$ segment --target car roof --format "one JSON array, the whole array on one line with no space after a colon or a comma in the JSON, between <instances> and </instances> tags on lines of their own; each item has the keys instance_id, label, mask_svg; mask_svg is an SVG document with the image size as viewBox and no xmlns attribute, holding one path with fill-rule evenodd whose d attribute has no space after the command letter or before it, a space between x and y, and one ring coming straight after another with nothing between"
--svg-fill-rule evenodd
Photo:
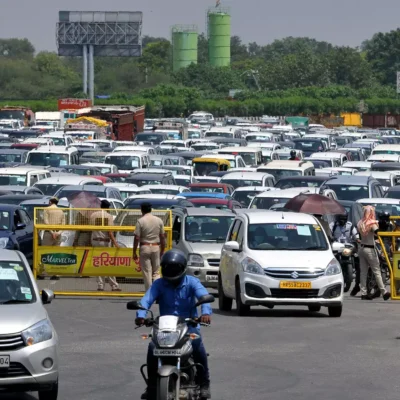
<instances>
[{"instance_id":1,"label":"car roof","mask_svg":"<svg viewBox=\"0 0 400 400\"><path fill-rule=\"evenodd\" d=\"M202 203L203 204L217 204L226 205L230 202L236 200L225 199L207 198L191 198L190 201L194 204Z\"/></svg>"},{"instance_id":2,"label":"car roof","mask_svg":"<svg viewBox=\"0 0 400 400\"><path fill-rule=\"evenodd\" d=\"M311 224L317 224L316 219L312 215L308 214L289 212L276 212L272 211L250 212L245 211L240 213L240 215L246 216L250 224L259 223L278 223L283 224L288 223Z\"/></svg>"},{"instance_id":3,"label":"car roof","mask_svg":"<svg viewBox=\"0 0 400 400\"><path fill-rule=\"evenodd\" d=\"M267 187L259 186L243 186L245 187L240 187L236 188L234 192L247 191L254 191L261 192L271 190L275 190L276 188Z\"/></svg>"},{"instance_id":4,"label":"car roof","mask_svg":"<svg viewBox=\"0 0 400 400\"><path fill-rule=\"evenodd\" d=\"M221 178L221 182L222 184L224 179L236 179L241 180L256 179L260 179L265 177L266 176L270 176L272 175L266 172L231 172L227 171L229 172Z\"/></svg>"},{"instance_id":5,"label":"car roof","mask_svg":"<svg viewBox=\"0 0 400 400\"><path fill-rule=\"evenodd\" d=\"M371 179L375 180L370 176L354 175L337 175L333 177L328 177L328 178L326 182L327 185L340 185L344 186L355 185L366 185Z\"/></svg>"},{"instance_id":6,"label":"car roof","mask_svg":"<svg viewBox=\"0 0 400 400\"><path fill-rule=\"evenodd\" d=\"M211 216L209 217L216 216L228 216L232 217L232 212L230 211L221 210L217 209L209 208L204 208L192 207L194 208L189 208L185 210L185 213L189 216Z\"/></svg>"},{"instance_id":7,"label":"car roof","mask_svg":"<svg viewBox=\"0 0 400 400\"><path fill-rule=\"evenodd\" d=\"M17 209L21 209L23 208L18 205L10 204L6 204L0 203L0 211L7 211L12 212L16 210ZM1 252L2 254L3 250L3 248Z\"/></svg>"},{"instance_id":8,"label":"car roof","mask_svg":"<svg viewBox=\"0 0 400 400\"><path fill-rule=\"evenodd\" d=\"M30 200L49 199L52 197L50 196L35 194L11 194L9 195L4 195L0 196L0 203L5 200L16 200L20 199L22 201Z\"/></svg>"},{"instance_id":9,"label":"car roof","mask_svg":"<svg viewBox=\"0 0 400 400\"><path fill-rule=\"evenodd\" d=\"M55 176L48 178L42 179L35 183L35 185L50 184L59 184L57 183L68 185L83 185L92 182L97 183L95 182L99 182L99 180L95 178L93 178L89 176L85 177L80 175L74 176L75 175L69 176L72 174L67 174L59 176Z\"/></svg>"},{"instance_id":10,"label":"car roof","mask_svg":"<svg viewBox=\"0 0 400 400\"><path fill-rule=\"evenodd\" d=\"M21 256L19 251L3 249L1 251L0 261L12 261L19 262L23 264L23 260Z\"/></svg>"},{"instance_id":11,"label":"car roof","mask_svg":"<svg viewBox=\"0 0 400 400\"><path fill-rule=\"evenodd\" d=\"M357 203L366 204L387 204L398 205L400 204L400 200L399 199L385 198L363 198L365 199L361 199L357 200Z\"/></svg>"},{"instance_id":12,"label":"car roof","mask_svg":"<svg viewBox=\"0 0 400 400\"><path fill-rule=\"evenodd\" d=\"M263 198L267 197L268 198L272 197L287 198L291 198L296 196L302 193L311 193L310 189L313 189L311 188L307 188L301 187L303 188L294 188L284 189L282 190L278 189L270 191L269 191L262 192L254 197L259 198Z\"/></svg>"},{"instance_id":13,"label":"car roof","mask_svg":"<svg viewBox=\"0 0 400 400\"><path fill-rule=\"evenodd\" d=\"M281 182L290 181L294 181L292 180L299 181L303 181L307 182L308 181L312 182L317 181L324 182L326 179L326 177L316 176L293 176L289 177L281 178L277 183Z\"/></svg>"},{"instance_id":14,"label":"car roof","mask_svg":"<svg viewBox=\"0 0 400 400\"><path fill-rule=\"evenodd\" d=\"M222 188L229 187L232 185L221 183L216 183L211 182L207 183L193 183L188 186L191 187L205 187Z\"/></svg>"},{"instance_id":15,"label":"car roof","mask_svg":"<svg viewBox=\"0 0 400 400\"><path fill-rule=\"evenodd\" d=\"M62 188L61 191L84 191L105 192L107 188L108 187L106 187L102 185L93 185L87 184L89 185L69 185Z\"/></svg>"},{"instance_id":16,"label":"car roof","mask_svg":"<svg viewBox=\"0 0 400 400\"><path fill-rule=\"evenodd\" d=\"M158 180L156 179L161 179L166 175L164 175L160 173L138 173L136 174L130 174L130 180L138 180L143 179L147 180L151 179ZM172 176L171 174L170 176Z\"/></svg>"}]
</instances>

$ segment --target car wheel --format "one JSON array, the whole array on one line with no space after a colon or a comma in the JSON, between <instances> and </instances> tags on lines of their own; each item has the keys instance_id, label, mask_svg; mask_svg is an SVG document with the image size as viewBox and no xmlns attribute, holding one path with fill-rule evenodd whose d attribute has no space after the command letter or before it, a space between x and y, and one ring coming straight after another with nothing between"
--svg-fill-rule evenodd
<instances>
[{"instance_id":1,"label":"car wheel","mask_svg":"<svg viewBox=\"0 0 400 400\"><path fill-rule=\"evenodd\" d=\"M50 390L46 391L39 391L39 400L57 400L58 394L58 380L52 387Z\"/></svg>"},{"instance_id":2,"label":"car wheel","mask_svg":"<svg viewBox=\"0 0 400 400\"><path fill-rule=\"evenodd\" d=\"M321 306L319 305L309 305L308 308L310 312L319 312L321 310Z\"/></svg>"},{"instance_id":3,"label":"car wheel","mask_svg":"<svg viewBox=\"0 0 400 400\"><path fill-rule=\"evenodd\" d=\"M330 317L336 318L341 317L342 311L342 306L337 306L333 307L328 307L328 313Z\"/></svg>"},{"instance_id":4,"label":"car wheel","mask_svg":"<svg viewBox=\"0 0 400 400\"><path fill-rule=\"evenodd\" d=\"M221 279L221 275L219 273L218 282L218 296L219 310L224 311L231 311L232 307L233 299L226 297L223 290Z\"/></svg>"},{"instance_id":5,"label":"car wheel","mask_svg":"<svg viewBox=\"0 0 400 400\"><path fill-rule=\"evenodd\" d=\"M238 316L246 316L249 314L250 310L250 306L243 304L241 299L240 284L238 280L236 282L236 307Z\"/></svg>"}]
</instances>

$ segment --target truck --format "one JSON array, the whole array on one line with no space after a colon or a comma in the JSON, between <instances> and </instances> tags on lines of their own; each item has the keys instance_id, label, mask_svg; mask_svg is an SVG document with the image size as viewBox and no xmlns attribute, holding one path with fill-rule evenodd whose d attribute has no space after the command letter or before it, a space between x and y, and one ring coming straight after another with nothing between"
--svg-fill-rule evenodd
<instances>
[{"instance_id":1,"label":"truck","mask_svg":"<svg viewBox=\"0 0 400 400\"><path fill-rule=\"evenodd\" d=\"M145 114L145 106L139 107L120 105L111 105L109 106L95 106L81 109L77 111L77 116L81 117L84 116L97 118L111 123L112 125L111 139L114 140L133 141L136 134L143 131Z\"/></svg>"},{"instance_id":2,"label":"truck","mask_svg":"<svg viewBox=\"0 0 400 400\"><path fill-rule=\"evenodd\" d=\"M36 125L45 126L49 126L53 127L57 129L62 129L64 125L64 113L61 111L56 111L54 112L36 112L35 115L36 121Z\"/></svg>"},{"instance_id":3,"label":"truck","mask_svg":"<svg viewBox=\"0 0 400 400\"><path fill-rule=\"evenodd\" d=\"M184 140L188 140L188 124L185 120L179 119L163 119L155 122L154 127L156 128L156 132L164 132L168 134L170 139Z\"/></svg>"},{"instance_id":4,"label":"truck","mask_svg":"<svg viewBox=\"0 0 400 400\"><path fill-rule=\"evenodd\" d=\"M35 115L31 109L27 107L21 106L5 106L0 108L0 120L18 120L22 121L25 127L31 126L35 125Z\"/></svg>"}]
</instances>

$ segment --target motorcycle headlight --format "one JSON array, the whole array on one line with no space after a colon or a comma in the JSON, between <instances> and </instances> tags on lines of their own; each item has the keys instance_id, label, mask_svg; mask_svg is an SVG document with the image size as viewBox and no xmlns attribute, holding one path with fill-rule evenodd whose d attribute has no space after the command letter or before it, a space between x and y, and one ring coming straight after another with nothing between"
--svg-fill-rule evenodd
<instances>
[{"instance_id":1,"label":"motorcycle headlight","mask_svg":"<svg viewBox=\"0 0 400 400\"><path fill-rule=\"evenodd\" d=\"M174 347L179 339L180 333L178 332L167 332L159 331L157 334L157 341L160 347Z\"/></svg>"},{"instance_id":2,"label":"motorcycle headlight","mask_svg":"<svg viewBox=\"0 0 400 400\"><path fill-rule=\"evenodd\" d=\"M204 267L204 260L201 254L189 254L188 257L188 264L187 262L188 267Z\"/></svg>"},{"instance_id":3,"label":"motorcycle headlight","mask_svg":"<svg viewBox=\"0 0 400 400\"><path fill-rule=\"evenodd\" d=\"M337 258L333 258L326 268L325 275L330 276L340 274L342 273L341 267L339 263L336 259Z\"/></svg>"},{"instance_id":4,"label":"motorcycle headlight","mask_svg":"<svg viewBox=\"0 0 400 400\"><path fill-rule=\"evenodd\" d=\"M343 250L343 254L342 252L343 256L349 257L350 255L351 257L352 251L352 250L348 248L346 248Z\"/></svg>"},{"instance_id":5,"label":"motorcycle headlight","mask_svg":"<svg viewBox=\"0 0 400 400\"><path fill-rule=\"evenodd\" d=\"M31 346L38 343L52 339L53 335L53 330L50 321L46 319L39 322L22 332L22 336L26 346Z\"/></svg>"},{"instance_id":6,"label":"motorcycle headlight","mask_svg":"<svg viewBox=\"0 0 400 400\"><path fill-rule=\"evenodd\" d=\"M9 240L9 238L3 237L1 238L0 239L0 247L1 249L5 249L7 247Z\"/></svg>"},{"instance_id":7,"label":"motorcycle headlight","mask_svg":"<svg viewBox=\"0 0 400 400\"><path fill-rule=\"evenodd\" d=\"M264 275L264 271L262 267L257 262L252 259L248 257L241 262L244 272L245 272L253 274Z\"/></svg>"}]
</instances>

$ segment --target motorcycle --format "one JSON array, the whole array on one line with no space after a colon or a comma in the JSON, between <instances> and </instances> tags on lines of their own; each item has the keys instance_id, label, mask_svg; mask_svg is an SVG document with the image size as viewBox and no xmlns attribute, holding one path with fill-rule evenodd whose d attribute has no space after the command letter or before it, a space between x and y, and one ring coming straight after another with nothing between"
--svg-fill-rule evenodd
<instances>
[{"instance_id":1,"label":"motorcycle","mask_svg":"<svg viewBox=\"0 0 400 400\"><path fill-rule=\"evenodd\" d=\"M191 341L201 337L195 333L189 333L189 327L206 326L210 326L208 324L200 323L198 319L193 317L184 319L176 316L162 316L155 319L152 311L142 307L139 301L132 301L127 303L127 310L142 310L147 311L151 314L151 318L145 320L145 327L153 327L150 335L142 335L143 339L151 338L154 345L154 356L158 357L157 388L157 400L203 400L200 396L200 385L196 383L196 376L198 368L203 368L203 365L194 363L192 355L193 351ZM193 310L202 304L215 302L214 296L210 295L206 295L199 298ZM148 378L143 371L147 366L145 363L140 369L143 378L148 386Z\"/></svg>"},{"instance_id":2,"label":"motorcycle","mask_svg":"<svg viewBox=\"0 0 400 400\"><path fill-rule=\"evenodd\" d=\"M335 242L332 246L333 252L336 258L340 264L342 269L342 272L344 280L344 292L348 292L352 284L353 280L355 265L354 260L356 247L352 244L348 243Z\"/></svg>"}]
</instances>

